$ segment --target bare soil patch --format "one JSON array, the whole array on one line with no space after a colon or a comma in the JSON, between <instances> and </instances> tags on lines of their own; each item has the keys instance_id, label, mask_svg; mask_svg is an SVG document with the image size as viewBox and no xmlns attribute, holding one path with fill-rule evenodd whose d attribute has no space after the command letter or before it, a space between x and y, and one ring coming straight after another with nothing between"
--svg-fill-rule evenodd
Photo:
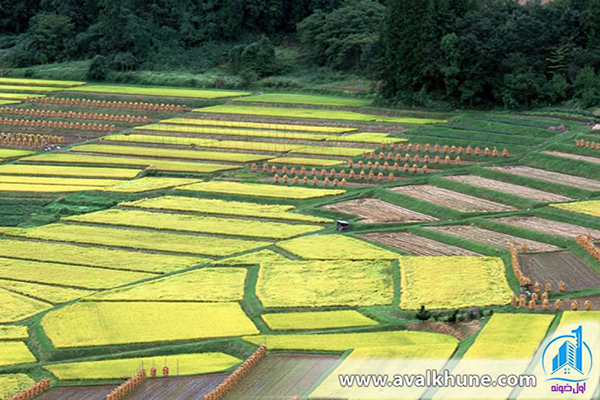
<instances>
[{"instance_id":1,"label":"bare soil patch","mask_svg":"<svg viewBox=\"0 0 600 400\"><path fill-rule=\"evenodd\" d=\"M535 281L539 282L543 285L550 282L555 291L561 281L565 282L567 290L572 290L600 288L600 276L594 272L591 268L572 253L570 252L560 252L558 253L536 254L523 254L519 256L520 265L524 275Z\"/></svg>"},{"instance_id":2,"label":"bare soil patch","mask_svg":"<svg viewBox=\"0 0 600 400\"><path fill-rule=\"evenodd\" d=\"M455 246L450 245L420 236L405 232L386 232L384 233L371 233L360 235L364 238L387 245L394 248L419 256L480 256L480 254Z\"/></svg>"},{"instance_id":3,"label":"bare soil patch","mask_svg":"<svg viewBox=\"0 0 600 400\"><path fill-rule=\"evenodd\" d=\"M433 230L455 236L489 245L497 248L508 249L512 245L519 249L523 245L527 246L528 251L533 252L542 252L558 250L561 249L553 245L539 242L498 232L489 230L475 226L469 225L456 225L452 226L446 226L432 227L426 228Z\"/></svg>"},{"instance_id":4,"label":"bare soil patch","mask_svg":"<svg viewBox=\"0 0 600 400\"><path fill-rule=\"evenodd\" d=\"M365 199L358 199L327 205L321 208L331 210L347 214L356 215L362 218L360 222L367 223L404 222L404 223L413 222L424 222L437 221L437 218L417 212L374 198L369 198Z\"/></svg>"},{"instance_id":5,"label":"bare soil patch","mask_svg":"<svg viewBox=\"0 0 600 400\"><path fill-rule=\"evenodd\" d=\"M145 381L146 382L126 398L130 400L162 400L199 399L212 390L227 377L227 374L210 374L212 375L198 376L175 377L152 379Z\"/></svg>"},{"instance_id":6,"label":"bare soil patch","mask_svg":"<svg viewBox=\"0 0 600 400\"><path fill-rule=\"evenodd\" d=\"M545 151L542 153L546 154L559 157L567 158L575 160L588 162L598 164L600 164L600 158L581 155L575 154L565 153L553 151Z\"/></svg>"},{"instance_id":7,"label":"bare soil patch","mask_svg":"<svg viewBox=\"0 0 600 400\"><path fill-rule=\"evenodd\" d=\"M489 167L490 170L494 170L506 173L540 180L559 184L567 186L577 187L593 191L600 191L600 181L580 177L571 175L554 172L525 166L504 166L502 167Z\"/></svg>"},{"instance_id":8,"label":"bare soil patch","mask_svg":"<svg viewBox=\"0 0 600 400\"><path fill-rule=\"evenodd\" d=\"M102 385L98 386L74 386L56 387L49 390L35 398L41 400L105 400L107 395L118 386L116 385Z\"/></svg>"},{"instance_id":9,"label":"bare soil patch","mask_svg":"<svg viewBox=\"0 0 600 400\"><path fill-rule=\"evenodd\" d=\"M390 189L397 193L409 196L448 208L467 213L484 212L496 212L513 211L517 209L498 203L467 195L431 185L413 185L409 186L403 186Z\"/></svg>"},{"instance_id":10,"label":"bare soil patch","mask_svg":"<svg viewBox=\"0 0 600 400\"><path fill-rule=\"evenodd\" d=\"M513 217L495 218L494 221L520 227L553 235L566 237L574 239L578 235L587 235L589 232L592 236L593 240L600 240L600 231L582 226L531 216L525 217Z\"/></svg>"},{"instance_id":11,"label":"bare soil patch","mask_svg":"<svg viewBox=\"0 0 600 400\"><path fill-rule=\"evenodd\" d=\"M471 321L467 323L458 323L452 324L441 322L421 322L407 325L409 329L414 330L432 332L451 335L461 341L475 334L479 329L480 324L479 321Z\"/></svg>"}]
</instances>

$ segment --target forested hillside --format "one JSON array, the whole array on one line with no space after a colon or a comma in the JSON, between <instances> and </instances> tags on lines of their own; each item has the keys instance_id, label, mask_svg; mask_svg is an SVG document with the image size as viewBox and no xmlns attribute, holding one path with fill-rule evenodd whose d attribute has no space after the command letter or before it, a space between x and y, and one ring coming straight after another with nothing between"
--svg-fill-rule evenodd
<instances>
[{"instance_id":1,"label":"forested hillside","mask_svg":"<svg viewBox=\"0 0 600 400\"><path fill-rule=\"evenodd\" d=\"M179 71L197 76L218 70L240 79L234 83L213 78L211 86L262 87L267 76L269 85L282 88L307 89L302 79L286 81L285 77L312 74L326 80L328 76L356 76L372 81L371 92L378 90L380 101L391 104L449 107L501 106L513 108L552 105L569 101L575 106L592 107L600 102L600 0L555 0L543 5L536 1L521 4L516 0L304 0L297 1L269 0L196 1L185 0L122 1L0 0L0 72L4 75L27 75L31 66L85 60L85 79L101 81L114 79L114 73L132 73L127 79L142 71ZM189 85L206 85L206 80L190 80Z\"/></svg>"}]
</instances>

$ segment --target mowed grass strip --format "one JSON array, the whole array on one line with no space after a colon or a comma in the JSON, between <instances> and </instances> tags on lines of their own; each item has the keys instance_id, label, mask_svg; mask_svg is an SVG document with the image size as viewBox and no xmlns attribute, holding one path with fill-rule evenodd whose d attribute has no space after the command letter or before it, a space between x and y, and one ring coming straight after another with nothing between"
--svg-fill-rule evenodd
<instances>
[{"instance_id":1,"label":"mowed grass strip","mask_svg":"<svg viewBox=\"0 0 600 400\"><path fill-rule=\"evenodd\" d=\"M558 209L575 213L583 214L592 216L600 218L600 200L593 200L589 201L585 201L569 203L555 204L551 204L550 206Z\"/></svg>"},{"instance_id":2,"label":"mowed grass strip","mask_svg":"<svg viewBox=\"0 0 600 400\"><path fill-rule=\"evenodd\" d=\"M272 244L270 242L198 236L194 235L176 234L157 232L142 231L134 229L125 229L108 227L58 224L53 224L33 228L16 230L5 233L12 236L67 242L146 250L214 256L227 256Z\"/></svg>"},{"instance_id":3,"label":"mowed grass strip","mask_svg":"<svg viewBox=\"0 0 600 400\"><path fill-rule=\"evenodd\" d=\"M207 214L230 215L252 217L267 219L277 219L299 221L317 223L328 223L333 221L331 219L294 213L295 207L288 205L262 204L246 202L229 201L214 199L205 199L177 196L165 196L122 203L119 206L147 209L183 211Z\"/></svg>"},{"instance_id":4,"label":"mowed grass strip","mask_svg":"<svg viewBox=\"0 0 600 400\"><path fill-rule=\"evenodd\" d=\"M259 273L256 293L265 307L303 307L388 305L392 303L394 294L393 286L392 267L388 261L362 261L358 262L346 261L290 261L273 264L267 263L262 264Z\"/></svg>"},{"instance_id":5,"label":"mowed grass strip","mask_svg":"<svg viewBox=\"0 0 600 400\"><path fill-rule=\"evenodd\" d=\"M285 104L315 105L320 106L358 107L369 105L373 101L362 99L327 96L297 94L279 93L271 93L269 94L263 94L234 99L234 102L276 103Z\"/></svg>"},{"instance_id":6,"label":"mowed grass strip","mask_svg":"<svg viewBox=\"0 0 600 400\"><path fill-rule=\"evenodd\" d=\"M322 109L287 108L277 107L261 107L226 105L217 105L193 110L193 112L204 113L227 114L232 114L258 116L319 119L336 120L346 120L370 122L376 121L381 122L419 124L429 124L446 123L446 120L438 119L391 117L386 116L365 114L349 111Z\"/></svg>"},{"instance_id":7,"label":"mowed grass strip","mask_svg":"<svg viewBox=\"0 0 600 400\"><path fill-rule=\"evenodd\" d=\"M451 344L456 345L458 340L451 336L437 333L410 331L404 331L353 333L331 334L269 335L252 336L242 338L248 342L257 345L268 345L270 350L326 351L337 352L342 352L350 349L392 347L400 345L417 347L421 346Z\"/></svg>"},{"instance_id":8,"label":"mowed grass strip","mask_svg":"<svg viewBox=\"0 0 600 400\"><path fill-rule=\"evenodd\" d=\"M75 146L70 150L75 152L109 154L156 157L160 158L183 159L235 162L242 163L256 162L267 159L269 156L262 155L243 153L220 152L206 151L186 150L151 147L110 145L88 144L90 145Z\"/></svg>"},{"instance_id":9,"label":"mowed grass strip","mask_svg":"<svg viewBox=\"0 0 600 400\"><path fill-rule=\"evenodd\" d=\"M4 374L0 375L0 398L7 398L23 390L27 389L33 385L35 381L25 374L20 373L16 374Z\"/></svg>"},{"instance_id":10,"label":"mowed grass strip","mask_svg":"<svg viewBox=\"0 0 600 400\"><path fill-rule=\"evenodd\" d=\"M223 136L259 137L268 138L272 138L284 140L298 140L321 141L326 139L328 135L305 133L300 133L283 131L269 130L260 130L242 129L219 127L176 126L164 124L153 124L134 128L134 130L151 131L193 134L200 135Z\"/></svg>"},{"instance_id":11,"label":"mowed grass strip","mask_svg":"<svg viewBox=\"0 0 600 400\"><path fill-rule=\"evenodd\" d=\"M124 165L136 167L151 168L161 171L176 172L210 173L214 172L241 168L241 166L233 165L192 162L173 161L157 159L131 157L123 156L125 157L93 155L70 153L51 153L25 158L20 161L25 162L50 163L86 164L97 165Z\"/></svg>"},{"instance_id":12,"label":"mowed grass strip","mask_svg":"<svg viewBox=\"0 0 600 400\"><path fill-rule=\"evenodd\" d=\"M64 218L67 221L147 228L162 230L173 230L189 232L228 235L275 239L284 239L315 232L322 229L322 227L313 225L293 224L274 222L265 222L254 220L221 218L183 214L151 212L136 210L125 210L113 209Z\"/></svg>"},{"instance_id":13,"label":"mowed grass strip","mask_svg":"<svg viewBox=\"0 0 600 400\"><path fill-rule=\"evenodd\" d=\"M101 189L101 186L72 186L56 185L34 184L0 183L0 192L15 192L38 193L68 193L84 191L93 191Z\"/></svg>"},{"instance_id":14,"label":"mowed grass strip","mask_svg":"<svg viewBox=\"0 0 600 400\"><path fill-rule=\"evenodd\" d=\"M554 315L506 314L495 313L479 334L476 340L463 357L463 359L469 360L478 359L523 359L531 357L545 336L548 329L554 318Z\"/></svg>"},{"instance_id":15,"label":"mowed grass strip","mask_svg":"<svg viewBox=\"0 0 600 400\"><path fill-rule=\"evenodd\" d=\"M505 268L501 259L493 257L481 257L459 256L448 257L442 256L435 257L403 256L400 260L401 283L402 289L400 307L411 311L417 309L423 305L429 309L440 309L476 306L505 305L510 301L511 291L505 276Z\"/></svg>"},{"instance_id":16,"label":"mowed grass strip","mask_svg":"<svg viewBox=\"0 0 600 400\"><path fill-rule=\"evenodd\" d=\"M23 340L28 339L29 335L28 334L28 326L8 326L4 325L0 327L0 340Z\"/></svg>"},{"instance_id":17,"label":"mowed grass strip","mask_svg":"<svg viewBox=\"0 0 600 400\"><path fill-rule=\"evenodd\" d=\"M88 85L68 90L82 92L89 92L109 94L120 94L146 96L157 96L204 99L211 99L235 97L249 95L252 93L237 91L207 90L189 89L165 87L120 86L119 85Z\"/></svg>"},{"instance_id":18,"label":"mowed grass strip","mask_svg":"<svg viewBox=\"0 0 600 400\"><path fill-rule=\"evenodd\" d=\"M51 312L45 315L40 324L56 348L100 346L135 343L164 342L187 340L194 340L251 335L259 332L237 303L154 302L152 304L132 302L79 302Z\"/></svg>"},{"instance_id":19,"label":"mowed grass strip","mask_svg":"<svg viewBox=\"0 0 600 400\"><path fill-rule=\"evenodd\" d=\"M54 304L59 304L71 301L93 293L95 291L41 284L34 283L0 279L0 287L9 290L45 301Z\"/></svg>"},{"instance_id":20,"label":"mowed grass strip","mask_svg":"<svg viewBox=\"0 0 600 400\"><path fill-rule=\"evenodd\" d=\"M92 179L66 178L31 176L22 176L0 175L0 183L7 184L19 184L24 185L28 184L33 185L56 185L68 187L76 186L99 187L105 187L122 183L122 181L113 179Z\"/></svg>"},{"instance_id":21,"label":"mowed grass strip","mask_svg":"<svg viewBox=\"0 0 600 400\"><path fill-rule=\"evenodd\" d=\"M122 193L139 193L170 188L200 182L202 181L196 179L174 178L162 177L145 177L125 182L115 183L115 184L104 188L102 191Z\"/></svg>"},{"instance_id":22,"label":"mowed grass strip","mask_svg":"<svg viewBox=\"0 0 600 400\"><path fill-rule=\"evenodd\" d=\"M166 365L173 371L178 371L178 375L194 375L219 372L226 370L240 363L241 359L222 353L198 353L194 354L175 354L164 356L130 358L111 360L46 365L44 369L50 372L60 380L94 380L117 379L127 379L132 375L132 371L137 371L143 368L149 369L150 366L161 366Z\"/></svg>"},{"instance_id":23,"label":"mowed grass strip","mask_svg":"<svg viewBox=\"0 0 600 400\"><path fill-rule=\"evenodd\" d=\"M26 282L41 283L69 286L87 289L106 289L114 287L155 276L154 274L86 267L46 262L42 262L4 258L0 258L0 278L17 280Z\"/></svg>"},{"instance_id":24,"label":"mowed grass strip","mask_svg":"<svg viewBox=\"0 0 600 400\"><path fill-rule=\"evenodd\" d=\"M189 185L176 188L175 190L179 190L212 193L228 194L249 196L266 197L289 199L307 199L324 197L344 194L346 190L322 189L308 188L260 184L246 183L223 181L212 181Z\"/></svg>"},{"instance_id":25,"label":"mowed grass strip","mask_svg":"<svg viewBox=\"0 0 600 400\"><path fill-rule=\"evenodd\" d=\"M341 311L305 312L262 314L262 318L271 330L311 330L328 329L348 327L358 327L379 325L376 321L366 317L355 310L343 310Z\"/></svg>"},{"instance_id":26,"label":"mowed grass strip","mask_svg":"<svg viewBox=\"0 0 600 400\"><path fill-rule=\"evenodd\" d=\"M48 303L40 301L0 288L0 323L5 323L16 322L27 318L52 307L53 306Z\"/></svg>"},{"instance_id":27,"label":"mowed grass strip","mask_svg":"<svg viewBox=\"0 0 600 400\"><path fill-rule=\"evenodd\" d=\"M290 157L281 157L277 158L271 159L267 161L272 164L297 165L317 166L322 167L328 167L345 163L345 161L341 160L320 159L314 158Z\"/></svg>"},{"instance_id":28,"label":"mowed grass strip","mask_svg":"<svg viewBox=\"0 0 600 400\"><path fill-rule=\"evenodd\" d=\"M0 84L21 85L35 85L46 86L65 87L69 87L85 85L87 82L79 81L57 80L31 79L27 78L16 78L2 77L0 80Z\"/></svg>"},{"instance_id":29,"label":"mowed grass strip","mask_svg":"<svg viewBox=\"0 0 600 400\"><path fill-rule=\"evenodd\" d=\"M168 273L202 264L210 260L205 258L156 254L105 248L48 242L1 239L0 244L0 256L10 258L26 259L35 261L63 263L104 268L126 270L159 274Z\"/></svg>"},{"instance_id":30,"label":"mowed grass strip","mask_svg":"<svg viewBox=\"0 0 600 400\"><path fill-rule=\"evenodd\" d=\"M57 176L74 177L97 178L120 179L131 179L136 177L142 171L138 169L106 168L92 167L51 166L42 166L18 164L8 164L4 165L0 165L0 174L19 175L44 176Z\"/></svg>"},{"instance_id":31,"label":"mowed grass strip","mask_svg":"<svg viewBox=\"0 0 600 400\"><path fill-rule=\"evenodd\" d=\"M35 357L27 347L24 342L0 342L0 367L23 364L38 362Z\"/></svg>"},{"instance_id":32,"label":"mowed grass strip","mask_svg":"<svg viewBox=\"0 0 600 400\"><path fill-rule=\"evenodd\" d=\"M246 128L268 130L278 130L301 131L311 132L332 133L343 133L356 131L356 128L325 126L287 124L273 123L267 123L240 121L226 120L196 119L198 118L171 118L173 119L162 120L159 122L163 124L186 125L209 126Z\"/></svg>"},{"instance_id":33,"label":"mowed grass strip","mask_svg":"<svg viewBox=\"0 0 600 400\"><path fill-rule=\"evenodd\" d=\"M293 254L305 259L316 260L390 260L397 259L400 255L363 241L342 235L333 234L331 235L316 235L306 236L282 242L277 243L277 246Z\"/></svg>"},{"instance_id":34,"label":"mowed grass strip","mask_svg":"<svg viewBox=\"0 0 600 400\"><path fill-rule=\"evenodd\" d=\"M223 302L242 301L244 294L244 285L247 273L247 268L224 268L204 268L170 276L140 284L101 293L89 298L89 300L116 301L186 301L209 302Z\"/></svg>"}]
</instances>

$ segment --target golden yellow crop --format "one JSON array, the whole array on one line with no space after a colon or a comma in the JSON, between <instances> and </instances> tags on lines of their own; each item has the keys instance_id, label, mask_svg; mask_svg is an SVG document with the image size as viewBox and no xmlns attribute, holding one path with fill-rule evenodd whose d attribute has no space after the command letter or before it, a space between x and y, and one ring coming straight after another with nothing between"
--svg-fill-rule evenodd
<instances>
[{"instance_id":1,"label":"golden yellow crop","mask_svg":"<svg viewBox=\"0 0 600 400\"><path fill-rule=\"evenodd\" d=\"M352 98L317 95L296 94L284 93L265 93L232 100L236 102L264 103L287 104L315 105L322 106L355 107L365 106L372 103L372 100L358 99Z\"/></svg>"},{"instance_id":2,"label":"golden yellow crop","mask_svg":"<svg viewBox=\"0 0 600 400\"><path fill-rule=\"evenodd\" d=\"M153 124L134 128L134 130L152 131L178 133L183 133L199 135L224 136L257 137L271 138L285 140L295 140L322 141L326 139L329 135L318 134L265 130L257 130L217 127L178 126L163 124Z\"/></svg>"},{"instance_id":3,"label":"golden yellow crop","mask_svg":"<svg viewBox=\"0 0 600 400\"><path fill-rule=\"evenodd\" d=\"M29 363L33 363L37 361L33 354L29 350L24 342L0 342L0 367L12 365L24 364Z\"/></svg>"},{"instance_id":4,"label":"golden yellow crop","mask_svg":"<svg viewBox=\"0 0 600 400\"><path fill-rule=\"evenodd\" d=\"M312 132L335 133L342 133L356 131L356 128L325 126L296 125L292 124L266 123L261 123L242 121L221 120L186 118L173 118L171 119L159 121L164 124L187 125L214 126L260 129L269 130L279 130L302 131Z\"/></svg>"},{"instance_id":5,"label":"golden yellow crop","mask_svg":"<svg viewBox=\"0 0 600 400\"><path fill-rule=\"evenodd\" d=\"M247 336L242 339L256 345L266 345L269 350L326 351L342 352L351 349L363 348L392 347L400 345L405 346L424 346L450 344L455 346L458 341L451 336L437 333L412 331L388 331L384 332L353 333L335 334L309 334L295 335L291 334L279 335L273 335Z\"/></svg>"},{"instance_id":6,"label":"golden yellow crop","mask_svg":"<svg viewBox=\"0 0 600 400\"><path fill-rule=\"evenodd\" d=\"M292 199L309 199L344 194L346 190L321 189L297 187L262 184L245 183L225 181L211 181L179 187L175 190L195 191L201 192L229 194L251 196L268 197Z\"/></svg>"},{"instance_id":7,"label":"golden yellow crop","mask_svg":"<svg viewBox=\"0 0 600 400\"><path fill-rule=\"evenodd\" d=\"M200 182L199 180L195 179L173 178L151 177L144 177L142 178L120 183L116 183L112 186L106 187L101 191L128 193L140 193L148 191L158 190Z\"/></svg>"},{"instance_id":8,"label":"golden yellow crop","mask_svg":"<svg viewBox=\"0 0 600 400\"><path fill-rule=\"evenodd\" d=\"M93 380L116 379L127 379L143 368L148 371L154 366L160 372L165 364L170 370L170 375L175 375L179 370L179 375L194 375L221 372L242 362L238 358L222 353L197 353L195 354L178 354L163 356L132 358L113 360L56 364L47 365L43 368L49 371L60 380Z\"/></svg>"},{"instance_id":9,"label":"golden yellow crop","mask_svg":"<svg viewBox=\"0 0 600 400\"><path fill-rule=\"evenodd\" d=\"M35 85L48 86L65 87L69 87L85 85L87 82L79 81L55 80L29 79L31 78L16 78L2 77L0 80L0 84L21 85Z\"/></svg>"},{"instance_id":10,"label":"golden yellow crop","mask_svg":"<svg viewBox=\"0 0 600 400\"><path fill-rule=\"evenodd\" d=\"M48 242L0 239L0 256L11 258L18 257L36 261L65 263L96 267L136 271L152 273L168 273L202 264L209 260L205 258L178 256L137 252L117 249L113 249Z\"/></svg>"},{"instance_id":11,"label":"golden yellow crop","mask_svg":"<svg viewBox=\"0 0 600 400\"><path fill-rule=\"evenodd\" d=\"M600 218L600 200L593 200L589 201L585 201L569 203L552 204L549 206L559 209L576 213L578 213Z\"/></svg>"},{"instance_id":12,"label":"golden yellow crop","mask_svg":"<svg viewBox=\"0 0 600 400\"><path fill-rule=\"evenodd\" d=\"M111 94L122 94L146 96L162 96L187 98L210 99L235 97L248 95L252 94L248 92L217 90L207 90L163 87L151 87L135 86L113 85L96 84L94 85L88 85L76 88L70 89L70 91L89 92Z\"/></svg>"},{"instance_id":13,"label":"golden yellow crop","mask_svg":"<svg viewBox=\"0 0 600 400\"><path fill-rule=\"evenodd\" d=\"M19 339L23 340L28 339L28 330L27 326L14 326L0 325L0 340L15 340Z\"/></svg>"},{"instance_id":14,"label":"golden yellow crop","mask_svg":"<svg viewBox=\"0 0 600 400\"><path fill-rule=\"evenodd\" d=\"M92 226L56 224L51 224L33 228L13 230L5 234L13 236L60 241L65 242L92 244L146 250L160 250L170 252L215 256L226 256L269 245L270 242L211 237L143 231L138 230Z\"/></svg>"},{"instance_id":15,"label":"golden yellow crop","mask_svg":"<svg viewBox=\"0 0 600 400\"><path fill-rule=\"evenodd\" d=\"M67 193L85 191L93 191L102 189L102 186L77 186L55 185L36 184L0 183L0 192L16 192L39 193Z\"/></svg>"},{"instance_id":16,"label":"golden yellow crop","mask_svg":"<svg viewBox=\"0 0 600 400\"><path fill-rule=\"evenodd\" d=\"M298 261L289 261L274 264L264 263L260 268L256 292L259 298L265 307L303 307L388 305L392 303L394 294L391 264L387 261L312 261L308 262Z\"/></svg>"},{"instance_id":17,"label":"golden yellow crop","mask_svg":"<svg viewBox=\"0 0 600 400\"><path fill-rule=\"evenodd\" d=\"M0 278L13 279L30 282L71 286L89 289L105 289L148 278L156 275L146 273L77 266L71 265L4 258L0 257Z\"/></svg>"},{"instance_id":18,"label":"golden yellow crop","mask_svg":"<svg viewBox=\"0 0 600 400\"><path fill-rule=\"evenodd\" d=\"M228 337L257 334L258 330L237 303L154 302L79 302L48 313L43 318L41 323L42 327L56 348L114 345L118 344L160 342Z\"/></svg>"},{"instance_id":19,"label":"golden yellow crop","mask_svg":"<svg viewBox=\"0 0 600 400\"><path fill-rule=\"evenodd\" d=\"M25 319L52 307L49 303L45 303L22 295L11 292L0 287L0 323L14 322Z\"/></svg>"},{"instance_id":20,"label":"golden yellow crop","mask_svg":"<svg viewBox=\"0 0 600 400\"><path fill-rule=\"evenodd\" d=\"M231 219L183 214L149 212L145 211L113 209L65 218L65 220L81 222L149 228L161 230L175 230L189 232L244 236L261 238L284 239L321 230L322 226L295 224L290 224L275 222L264 222L255 220Z\"/></svg>"},{"instance_id":21,"label":"golden yellow crop","mask_svg":"<svg viewBox=\"0 0 600 400\"><path fill-rule=\"evenodd\" d=\"M381 259L392 260L398 258L398 254L392 252L366 242L347 236L333 234L331 235L316 235L306 236L282 242L277 243L278 246L289 252L305 259L328 260L370 260Z\"/></svg>"},{"instance_id":22,"label":"golden yellow crop","mask_svg":"<svg viewBox=\"0 0 600 400\"><path fill-rule=\"evenodd\" d=\"M68 302L93 293L93 291L81 289L77 289L59 286L54 286L34 283L0 279L0 288L3 288L30 296L46 301L53 304L58 304Z\"/></svg>"},{"instance_id":23,"label":"golden yellow crop","mask_svg":"<svg viewBox=\"0 0 600 400\"><path fill-rule=\"evenodd\" d=\"M51 166L47 166L15 164L5 164L0 166L0 174L25 175L69 176L74 177L101 178L124 179L131 179L139 174L142 170L136 169L108 168L92 167Z\"/></svg>"},{"instance_id":24,"label":"golden yellow crop","mask_svg":"<svg viewBox=\"0 0 600 400\"><path fill-rule=\"evenodd\" d=\"M113 301L117 300L154 301L187 301L210 302L221 302L242 301L244 294L244 285L247 273L246 268L203 268L154 280L136 285L115 289L111 291L103 292L89 298L89 300L108 300Z\"/></svg>"},{"instance_id":25,"label":"golden yellow crop","mask_svg":"<svg viewBox=\"0 0 600 400\"><path fill-rule=\"evenodd\" d=\"M333 222L330 219L294 213L295 206L285 205L262 204L245 202L227 201L215 199L202 199L189 197L175 196L165 196L150 199L146 199L130 202L121 203L119 206L152 209L193 212L211 214L243 216L270 219L278 219L320 223Z\"/></svg>"},{"instance_id":26,"label":"golden yellow crop","mask_svg":"<svg viewBox=\"0 0 600 400\"><path fill-rule=\"evenodd\" d=\"M235 266L258 265L265 263L271 263L291 261L288 258L278 253L271 250L266 249L246 254L239 256L222 259L217 261L213 262L214 265L225 266Z\"/></svg>"},{"instance_id":27,"label":"golden yellow crop","mask_svg":"<svg viewBox=\"0 0 600 400\"><path fill-rule=\"evenodd\" d=\"M344 142L359 143L372 143L376 144L387 143L394 143L407 142L409 139L393 137L386 133L360 132L362 133L358 133L341 136L331 136L326 139L326 141Z\"/></svg>"},{"instance_id":28,"label":"golden yellow crop","mask_svg":"<svg viewBox=\"0 0 600 400\"><path fill-rule=\"evenodd\" d=\"M402 256L400 260L401 282L402 290L400 308L411 310L418 309L423 305L432 309L455 308L474 306L503 305L509 303L512 292L507 283L504 264L500 258L488 257L455 256L449 257L422 257Z\"/></svg>"},{"instance_id":29,"label":"golden yellow crop","mask_svg":"<svg viewBox=\"0 0 600 400\"><path fill-rule=\"evenodd\" d=\"M20 373L18 374L4 374L0 375L0 398L8 397L16 394L23 390L28 388L36 382L25 374Z\"/></svg>"},{"instance_id":30,"label":"golden yellow crop","mask_svg":"<svg viewBox=\"0 0 600 400\"><path fill-rule=\"evenodd\" d=\"M263 314L262 318L271 330L315 330L349 327L371 326L379 324L377 322L353 310L344 310L342 311L306 312L284 313Z\"/></svg>"},{"instance_id":31,"label":"golden yellow crop","mask_svg":"<svg viewBox=\"0 0 600 400\"><path fill-rule=\"evenodd\" d=\"M315 155L338 156L346 156L353 157L361 155L365 152L369 153L373 151L372 149L368 149L352 147L347 147L331 146L327 147L321 146L307 146L291 151L291 153L306 154Z\"/></svg>"},{"instance_id":32,"label":"golden yellow crop","mask_svg":"<svg viewBox=\"0 0 600 400\"><path fill-rule=\"evenodd\" d=\"M75 186L101 187L105 187L122 183L123 181L107 179L90 179L68 178L43 177L41 176L22 176L0 175L0 183L9 184L7 183L26 185L26 184L47 185L57 185L70 187Z\"/></svg>"},{"instance_id":33,"label":"golden yellow crop","mask_svg":"<svg viewBox=\"0 0 600 400\"><path fill-rule=\"evenodd\" d=\"M345 162L340 160L320 159L314 158L292 157L280 157L268 160L269 163L274 164L297 165L316 166L327 167L337 165L344 163Z\"/></svg>"},{"instance_id":34,"label":"golden yellow crop","mask_svg":"<svg viewBox=\"0 0 600 400\"><path fill-rule=\"evenodd\" d=\"M4 159L5 158L9 158L20 157L33 154L36 152L23 150L9 149L0 149L0 158Z\"/></svg>"}]
</instances>

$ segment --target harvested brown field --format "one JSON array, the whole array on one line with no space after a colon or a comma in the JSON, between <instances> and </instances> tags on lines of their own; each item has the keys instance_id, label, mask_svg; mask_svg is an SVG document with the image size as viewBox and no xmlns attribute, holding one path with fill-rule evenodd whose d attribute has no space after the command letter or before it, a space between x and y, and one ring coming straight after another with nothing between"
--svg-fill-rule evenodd
<instances>
[{"instance_id":1,"label":"harvested brown field","mask_svg":"<svg viewBox=\"0 0 600 400\"><path fill-rule=\"evenodd\" d=\"M452 324L441 322L434 322L432 321L407 324L408 329L413 330L432 332L451 335L461 341L471 336L477 332L480 326L479 321L475 320L466 323L462 322Z\"/></svg>"},{"instance_id":2,"label":"harvested brown field","mask_svg":"<svg viewBox=\"0 0 600 400\"><path fill-rule=\"evenodd\" d=\"M596 157L585 156L576 154L558 152L554 151L545 151L542 153L546 154L559 157L571 159L575 160L588 162L598 164L600 164L600 158Z\"/></svg>"},{"instance_id":3,"label":"harvested brown field","mask_svg":"<svg viewBox=\"0 0 600 400\"><path fill-rule=\"evenodd\" d=\"M484 212L497 212L512 211L516 210L515 208L494 202L430 185L411 185L392 188L391 190L397 193L409 196L448 208L467 213Z\"/></svg>"},{"instance_id":4,"label":"harvested brown field","mask_svg":"<svg viewBox=\"0 0 600 400\"><path fill-rule=\"evenodd\" d=\"M384 233L371 233L360 235L365 238L418 256L480 256L480 254L458 247L439 242L431 239L405 232L386 232Z\"/></svg>"},{"instance_id":5,"label":"harvested brown field","mask_svg":"<svg viewBox=\"0 0 600 400\"><path fill-rule=\"evenodd\" d=\"M213 389L227 377L227 374L210 374L212 375L197 376L175 377L152 379L145 381L146 382L126 398L129 400L157 400L202 399L202 397Z\"/></svg>"},{"instance_id":6,"label":"harvested brown field","mask_svg":"<svg viewBox=\"0 0 600 400\"><path fill-rule=\"evenodd\" d=\"M534 282L538 282L542 284L551 283L555 290L558 288L559 282L564 281L566 285L567 290L574 290L600 288L600 276L594 272L591 268L572 253L570 252L557 252L559 253L535 254L523 254L519 256L520 264L523 274L528 277Z\"/></svg>"},{"instance_id":7,"label":"harvested brown field","mask_svg":"<svg viewBox=\"0 0 600 400\"><path fill-rule=\"evenodd\" d=\"M519 249L523 245L527 246L528 251L533 252L542 252L558 250L561 248L552 245L510 235L470 225L455 225L451 226L444 226L432 227L426 228L436 231L489 245L498 248L509 249L512 244Z\"/></svg>"},{"instance_id":8,"label":"harvested brown field","mask_svg":"<svg viewBox=\"0 0 600 400\"><path fill-rule=\"evenodd\" d=\"M523 186L486 178L474 175L458 175L445 177L447 179L467 184L478 187L497 191L544 203L562 202L571 201L572 199L568 197Z\"/></svg>"},{"instance_id":9,"label":"harvested brown field","mask_svg":"<svg viewBox=\"0 0 600 400\"><path fill-rule=\"evenodd\" d=\"M584 310L584 304L588 299L591 303L591 310L596 311L600 311L600 296L593 296L591 297L586 297L570 299L563 299L563 309L568 310L570 309L572 301L576 300L578 303L579 310ZM593 399L597 399L599 397L592 397ZM567 285L567 291L569 288ZM584 312L586 311L581 311Z\"/></svg>"},{"instance_id":10,"label":"harvested brown field","mask_svg":"<svg viewBox=\"0 0 600 400\"><path fill-rule=\"evenodd\" d=\"M496 218L492 220L498 222L548 234L566 237L574 239L578 235L586 235L590 233L594 240L600 240L600 231L582 226L531 216L524 217L512 217Z\"/></svg>"},{"instance_id":11,"label":"harvested brown field","mask_svg":"<svg viewBox=\"0 0 600 400\"><path fill-rule=\"evenodd\" d=\"M374 198L368 198L366 199L358 199L327 205L321 208L348 214L356 215L362 218L360 222L367 223L398 222L408 223L409 222L424 222L437 221L437 218L417 212Z\"/></svg>"},{"instance_id":12,"label":"harvested brown field","mask_svg":"<svg viewBox=\"0 0 600 400\"><path fill-rule=\"evenodd\" d=\"M580 177L571 175L548 171L540 169L524 166L503 166L501 167L489 167L488 169L510 174L526 177L559 184L567 186L577 187L588 190L595 191L600 191L600 181Z\"/></svg>"},{"instance_id":13,"label":"harvested brown field","mask_svg":"<svg viewBox=\"0 0 600 400\"><path fill-rule=\"evenodd\" d=\"M74 386L56 387L51 389L35 398L38 400L105 400L107 395L118 386L116 385L103 385L99 386Z\"/></svg>"},{"instance_id":14,"label":"harvested brown field","mask_svg":"<svg viewBox=\"0 0 600 400\"><path fill-rule=\"evenodd\" d=\"M271 354L266 357L240 382L222 399L228 400L251 399L288 399L296 395L300 396L304 394L338 361L339 356L300 354Z\"/></svg>"}]
</instances>

